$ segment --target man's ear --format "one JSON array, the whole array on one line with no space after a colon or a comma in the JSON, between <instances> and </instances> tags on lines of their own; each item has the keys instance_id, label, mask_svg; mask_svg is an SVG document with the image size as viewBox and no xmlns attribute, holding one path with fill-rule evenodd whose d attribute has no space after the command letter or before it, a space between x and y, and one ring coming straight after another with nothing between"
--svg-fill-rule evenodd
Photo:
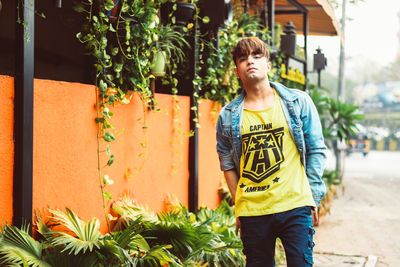
<instances>
[{"instance_id":1,"label":"man's ear","mask_svg":"<svg viewBox=\"0 0 400 267\"><path fill-rule=\"evenodd\" d=\"M270 72L272 67L272 63L269 61L267 63L267 73L269 73Z\"/></svg>"}]
</instances>

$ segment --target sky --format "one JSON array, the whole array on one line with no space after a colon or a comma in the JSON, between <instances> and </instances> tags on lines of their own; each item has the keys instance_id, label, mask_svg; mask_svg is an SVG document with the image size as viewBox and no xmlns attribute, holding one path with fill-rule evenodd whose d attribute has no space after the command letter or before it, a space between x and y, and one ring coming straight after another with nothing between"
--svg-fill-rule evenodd
<instances>
[{"instance_id":1,"label":"sky","mask_svg":"<svg viewBox=\"0 0 400 267\"><path fill-rule=\"evenodd\" d=\"M347 17L351 19L346 21L345 43L346 63L345 70L346 76L358 81L362 81L364 76L372 73L383 66L387 65L395 60L398 52L399 46L398 34L400 34L400 21L398 15L400 11L400 0L364 0L364 2L359 1L356 5L347 3L346 8ZM308 53L312 55L319 46L322 50L328 60L328 64L326 71L337 75L340 49L340 42L338 37L316 37L310 36L308 40ZM340 23L341 15L341 6L336 13L336 18Z\"/></svg>"}]
</instances>

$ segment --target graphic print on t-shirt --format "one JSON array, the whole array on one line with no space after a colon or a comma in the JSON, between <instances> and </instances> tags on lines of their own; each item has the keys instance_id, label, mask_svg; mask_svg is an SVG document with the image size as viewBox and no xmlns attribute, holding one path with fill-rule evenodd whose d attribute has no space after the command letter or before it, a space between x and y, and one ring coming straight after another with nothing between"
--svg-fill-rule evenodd
<instances>
[{"instance_id":1,"label":"graphic print on t-shirt","mask_svg":"<svg viewBox=\"0 0 400 267\"><path fill-rule=\"evenodd\" d=\"M242 176L243 178L247 178L256 183L260 183L279 170L281 164L284 160L283 151L283 142L284 128L282 127L275 129L271 129L273 124L261 124L249 127L251 132L243 135L242 138L242 149L244 157L244 162Z\"/></svg>"}]
</instances>

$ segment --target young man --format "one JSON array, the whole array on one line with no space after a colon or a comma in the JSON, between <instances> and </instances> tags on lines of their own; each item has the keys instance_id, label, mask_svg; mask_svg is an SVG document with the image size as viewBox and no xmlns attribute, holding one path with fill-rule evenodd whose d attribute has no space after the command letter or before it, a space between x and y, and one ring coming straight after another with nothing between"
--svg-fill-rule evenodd
<instances>
[{"instance_id":1,"label":"young man","mask_svg":"<svg viewBox=\"0 0 400 267\"><path fill-rule=\"evenodd\" d=\"M240 230L248 267L258 266L259 267L274 266L275 243L278 236L284 245L288 267L313 266L313 238L314 230L312 226L318 224L317 207L326 191L325 185L321 178L324 166L326 149L318 113L311 99L305 92L295 89L289 89L278 83L269 82L268 74L271 69L268 50L263 42L256 37L241 39L231 52L236 65L235 74L242 82L244 90L240 95L222 109L219 115L217 126L217 149L221 167L234 200L237 219L236 228Z\"/></svg>"}]
</instances>

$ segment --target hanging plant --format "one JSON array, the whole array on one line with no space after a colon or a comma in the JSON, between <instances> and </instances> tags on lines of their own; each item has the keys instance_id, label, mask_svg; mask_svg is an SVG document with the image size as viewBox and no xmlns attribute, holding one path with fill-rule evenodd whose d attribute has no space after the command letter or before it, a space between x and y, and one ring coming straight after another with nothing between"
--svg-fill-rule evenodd
<instances>
[{"instance_id":1,"label":"hanging plant","mask_svg":"<svg viewBox=\"0 0 400 267\"><path fill-rule=\"evenodd\" d=\"M98 168L98 175L103 201L103 207L106 219L106 202L112 200L112 195L105 188L113 183L112 179L106 174L102 174L104 166L111 166L115 158L108 144L115 140L114 131L110 121L113 115L109 107L121 103L126 104L131 101L133 92L137 92L142 100L144 112L155 105L154 95L151 89L151 80L158 76L169 74L162 81L171 84L171 92L176 94L178 81L174 76L178 68L178 64L184 60L184 49L190 47L183 35L189 32L190 25L181 26L169 25L162 25L159 18L160 6L170 1L164 0L149 0L145 1L127 0L85 0L80 2L75 6L75 10L86 15L86 24L82 27L82 31L77 34L77 38L86 46L88 51L93 57L96 70L96 101L97 113L96 122L98 126L97 140ZM100 155L105 149L100 149L101 141L105 141L107 145L106 154L108 158L106 164L102 164ZM173 25L176 21L173 12L169 15ZM172 10L176 10L176 1L172 1ZM143 129L148 128L144 124Z\"/></svg>"},{"instance_id":2,"label":"hanging plant","mask_svg":"<svg viewBox=\"0 0 400 267\"><path fill-rule=\"evenodd\" d=\"M156 77L161 77L165 76L167 64L173 66L180 63L184 61L185 56L184 49L189 49L189 44L185 39L182 33L182 27L167 25L160 25L157 30L157 38L153 47L152 48L154 54L153 59L151 66L151 73Z\"/></svg>"},{"instance_id":3,"label":"hanging plant","mask_svg":"<svg viewBox=\"0 0 400 267\"><path fill-rule=\"evenodd\" d=\"M76 8L79 11L88 12L87 25L84 26L85 31L80 32L77 36L79 40L87 46L88 50L95 58L95 66L97 70L97 79L99 83L104 83L106 90L101 92L107 103L112 104L117 101L125 103L129 102L129 95L133 92L138 92L143 100L146 101L151 97L150 84L151 72L151 60L156 52L152 49L158 39L160 21L158 15L158 11L160 6L163 1L143 1L125 0L118 2L119 8L115 11L115 3L111 0L100 1L101 4L97 5L92 0L88 0L79 4ZM115 16L111 23L110 14L111 10ZM112 88L112 94L106 92L108 88ZM98 9L98 12L93 12Z\"/></svg>"},{"instance_id":4,"label":"hanging plant","mask_svg":"<svg viewBox=\"0 0 400 267\"><path fill-rule=\"evenodd\" d=\"M163 1L145 1L123 0L119 1L107 0L101 1L85 0L75 6L75 10L86 15L86 22L81 33L77 33L77 38L86 45L88 52L94 57L96 72L96 101L97 113L96 122L98 126L97 141L98 169L98 176L103 202L104 213L108 226L106 203L112 199L112 195L105 188L113 183L112 179L106 174L102 174L102 166L111 166L115 158L108 144L106 151L107 157L106 164L102 164L100 155L104 149L100 149L100 141L102 140L109 144L115 140L114 132L110 120L113 115L108 106L117 103L129 103L133 92L138 92L140 97L145 104L150 102L151 95L150 84L151 73L150 69L153 47L158 37L157 33L159 25L158 8ZM111 20L111 14L116 15Z\"/></svg>"},{"instance_id":5,"label":"hanging plant","mask_svg":"<svg viewBox=\"0 0 400 267\"><path fill-rule=\"evenodd\" d=\"M151 72L153 75L154 76L158 78L163 77L165 76L166 72L167 57L165 52L160 50L155 53L153 59L151 66Z\"/></svg>"}]
</instances>

